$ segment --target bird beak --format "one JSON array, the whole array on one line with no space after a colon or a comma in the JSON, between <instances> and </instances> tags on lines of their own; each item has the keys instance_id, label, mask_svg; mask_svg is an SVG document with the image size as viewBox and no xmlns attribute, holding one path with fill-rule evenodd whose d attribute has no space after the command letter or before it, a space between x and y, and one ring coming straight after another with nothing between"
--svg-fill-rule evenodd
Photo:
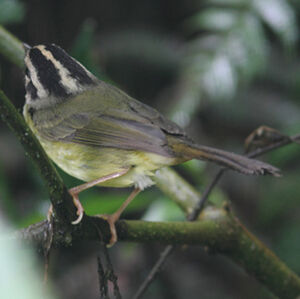
<instances>
[{"instance_id":1,"label":"bird beak","mask_svg":"<svg viewBox=\"0 0 300 299\"><path fill-rule=\"evenodd\" d=\"M23 43L23 47L25 51L26 54L32 47L26 43Z\"/></svg>"}]
</instances>

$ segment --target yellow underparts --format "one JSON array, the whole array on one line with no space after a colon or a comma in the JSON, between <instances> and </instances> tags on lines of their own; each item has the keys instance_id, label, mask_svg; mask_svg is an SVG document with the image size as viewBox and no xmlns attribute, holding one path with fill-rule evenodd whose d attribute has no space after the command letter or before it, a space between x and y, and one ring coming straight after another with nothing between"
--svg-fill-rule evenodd
<instances>
[{"instance_id":1,"label":"yellow underparts","mask_svg":"<svg viewBox=\"0 0 300 299\"><path fill-rule=\"evenodd\" d=\"M56 141L51 141L41 137L32 122L26 110L24 115L28 124L42 145L47 154L59 167L72 176L87 182L115 173L122 171L125 169L129 169L127 173L117 178L112 179L103 183L99 184L100 186L115 187L123 187L134 186L143 189L153 184L151 178L155 173L156 170L164 166L176 164L175 159L147 152L109 148L90 146L75 143L71 143Z\"/></svg>"},{"instance_id":2,"label":"yellow underparts","mask_svg":"<svg viewBox=\"0 0 300 299\"><path fill-rule=\"evenodd\" d=\"M120 177L98 184L102 186L117 187L127 187L133 185L142 189L153 184L150 177L154 175L156 170L167 165L172 165L174 159L165 157L155 154L146 152L118 149L93 147L79 144L59 142L55 142L39 139L42 145L49 156L56 164L66 172L71 175L86 182L94 180L107 175L119 172L125 169L130 169L127 173Z\"/></svg>"},{"instance_id":3,"label":"yellow underparts","mask_svg":"<svg viewBox=\"0 0 300 299\"><path fill-rule=\"evenodd\" d=\"M178 163L177 159L143 151L127 150L121 149L91 146L70 142L52 141L42 137L32 121L28 111L28 106L24 105L24 117L29 126L40 142L49 157L62 169L67 173L86 182L92 181L108 175L124 171L124 169L129 169L128 172L121 176L99 184L100 186L119 187L128 187L133 185L138 188L143 189L153 184L151 178L155 173L155 171L165 166L173 165Z\"/></svg>"}]
</instances>

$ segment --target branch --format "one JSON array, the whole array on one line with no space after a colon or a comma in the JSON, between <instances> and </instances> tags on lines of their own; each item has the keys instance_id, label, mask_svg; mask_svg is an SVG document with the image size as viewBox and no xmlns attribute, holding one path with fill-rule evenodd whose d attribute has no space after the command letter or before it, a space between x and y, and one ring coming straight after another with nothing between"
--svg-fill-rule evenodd
<instances>
[{"instance_id":1,"label":"branch","mask_svg":"<svg viewBox=\"0 0 300 299\"><path fill-rule=\"evenodd\" d=\"M190 184L185 180L173 169L168 167L164 167L157 171L153 179L155 182L156 186L160 189L180 207L186 214L190 214L193 210L194 207L198 201L200 197L200 193Z\"/></svg>"},{"instance_id":2,"label":"branch","mask_svg":"<svg viewBox=\"0 0 300 299\"><path fill-rule=\"evenodd\" d=\"M143 242L159 242L165 244L177 244L198 245L205 246L211 252L225 255L236 263L240 265L252 276L262 283L276 295L283 299L296 298L300 293L300 278L292 271L272 252L243 226L232 214L227 206L223 209L212 207L206 207L201 214L201 221L191 222L162 222L128 221L122 220L117 223L117 232L120 241ZM83 220L82 230L73 232L72 237L73 241L99 240L99 233L97 226L103 234L104 239L108 240L109 236L109 228L106 222L102 219L95 217L85 217ZM26 240L42 242L47 234L48 225L46 221L33 225L17 233L18 237ZM57 244L56 239L53 244Z\"/></svg>"},{"instance_id":3,"label":"branch","mask_svg":"<svg viewBox=\"0 0 300 299\"><path fill-rule=\"evenodd\" d=\"M187 221L195 221L198 217L203 209L208 198L212 190L216 185L222 177L227 168L221 168L214 177L212 181L205 189L201 197L202 198L197 199L197 193L194 189L183 182L183 190L179 189L180 192L177 192L177 188L169 187L165 182L169 180L165 178L159 174L159 178L157 181L157 185L161 184L162 181L162 189L166 194L172 198L176 198L178 195L179 199L175 200L180 207L187 212ZM139 287L137 291L134 295L133 299L137 299L141 298L149 286L158 274L162 269L167 260L175 249L175 245L168 245L163 251L145 279ZM295 142L299 144L300 134L287 138L282 139L282 140L266 146L262 148L259 148L252 152L248 153L248 158L253 158L273 150L289 144ZM164 172L167 177L170 177L170 182L176 180L176 173L170 173L170 169L166 169ZM191 196L191 200L196 204L187 207L188 201L184 200L189 193Z\"/></svg>"},{"instance_id":4,"label":"branch","mask_svg":"<svg viewBox=\"0 0 300 299\"><path fill-rule=\"evenodd\" d=\"M4 56L10 61L14 64L21 68L25 67L24 66L24 61L23 63L24 55L24 51L22 43L14 36L10 33L4 28L0 25L0 53Z\"/></svg>"},{"instance_id":5,"label":"branch","mask_svg":"<svg viewBox=\"0 0 300 299\"><path fill-rule=\"evenodd\" d=\"M67 190L61 178L58 174L53 164L50 160L38 141L25 122L24 118L23 118L3 92L0 89L0 117L10 128L15 134L24 148L27 154L36 166L48 190L51 202L55 211L57 220L68 226L75 217L76 211L72 199Z\"/></svg>"}]
</instances>

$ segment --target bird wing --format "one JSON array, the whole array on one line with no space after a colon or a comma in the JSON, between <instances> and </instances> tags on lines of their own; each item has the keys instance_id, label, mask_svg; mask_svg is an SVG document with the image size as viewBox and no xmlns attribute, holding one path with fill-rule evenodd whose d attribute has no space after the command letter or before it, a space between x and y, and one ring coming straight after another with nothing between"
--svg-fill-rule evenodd
<instances>
[{"instance_id":1,"label":"bird wing","mask_svg":"<svg viewBox=\"0 0 300 299\"><path fill-rule=\"evenodd\" d=\"M156 110L135 100L118 89L103 82L96 87L88 90L57 105L57 106L37 111L32 119L38 124L39 133L45 138L52 140L82 144L92 146L117 148L131 150L138 150L156 153L165 156L174 156L168 145L168 135L172 135L185 136L183 130L174 123L166 119Z\"/></svg>"}]
</instances>

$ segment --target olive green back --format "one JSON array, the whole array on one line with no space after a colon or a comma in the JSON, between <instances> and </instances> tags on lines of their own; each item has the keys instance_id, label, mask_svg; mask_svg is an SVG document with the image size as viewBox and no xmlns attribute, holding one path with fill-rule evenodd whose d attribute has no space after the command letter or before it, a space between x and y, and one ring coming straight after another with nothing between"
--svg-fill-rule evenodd
<instances>
[{"instance_id":1,"label":"olive green back","mask_svg":"<svg viewBox=\"0 0 300 299\"><path fill-rule=\"evenodd\" d=\"M63 102L50 107L37 110L32 113L32 120L40 135L50 141L59 141L75 143L98 147L107 147L131 150L139 150L159 154L163 156L170 157L176 156L169 145L170 140L177 139L187 140L185 132L178 126L174 123L168 120L154 109L132 98L118 89L104 82L100 82L96 87L87 90L76 96L67 99Z\"/></svg>"}]
</instances>

